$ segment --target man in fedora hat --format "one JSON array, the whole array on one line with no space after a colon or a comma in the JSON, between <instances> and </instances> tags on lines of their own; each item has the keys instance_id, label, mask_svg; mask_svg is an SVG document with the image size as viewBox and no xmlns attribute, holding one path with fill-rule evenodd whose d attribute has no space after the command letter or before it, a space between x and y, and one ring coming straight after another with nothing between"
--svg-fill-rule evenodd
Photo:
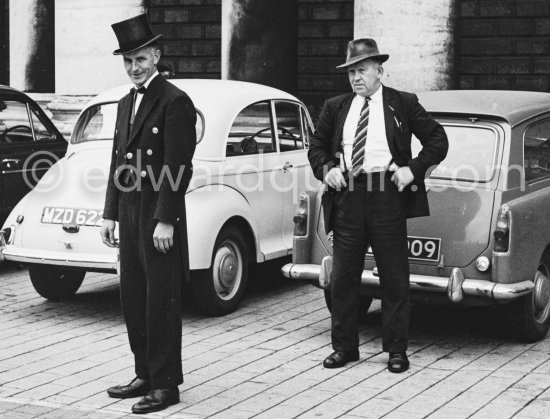
<instances>
[{"instance_id":1,"label":"man in fedora hat","mask_svg":"<svg viewBox=\"0 0 550 419\"><path fill-rule=\"evenodd\" d=\"M424 181L428 170L442 161L447 154L448 142L444 130L423 108L414 94L399 91L382 85L383 64L390 56L380 53L374 39L359 39L349 42L346 62L338 67L346 69L353 92L329 99L323 105L315 132L311 139L308 155L315 177L328 185L322 201L326 233L333 230L333 268L330 286L333 353L324 360L324 368L337 368L359 359L358 316L360 279L364 266L365 251L371 245L380 278L382 302L383 351L389 352L388 371L399 373L408 370L407 346L409 318L409 274L406 218L430 215ZM421 141L422 148L418 156L413 157L411 151L411 133Z\"/></svg>"},{"instance_id":2,"label":"man in fedora hat","mask_svg":"<svg viewBox=\"0 0 550 419\"><path fill-rule=\"evenodd\" d=\"M185 195L192 173L192 159L196 144L196 111L190 98L159 74L157 70L160 54L157 41L162 35L153 34L146 14L138 16L112 25L120 47L113 54L122 55L125 69L134 87L119 102L101 232L103 242L110 247L117 246L115 235L115 221L119 221L121 301L131 349L134 355L136 376L129 384L112 387L107 390L109 396L117 398L144 397L131 409L135 413L146 413L161 410L180 401L178 387L183 381L181 358L181 285L189 275L185 209Z\"/></svg>"}]
</instances>

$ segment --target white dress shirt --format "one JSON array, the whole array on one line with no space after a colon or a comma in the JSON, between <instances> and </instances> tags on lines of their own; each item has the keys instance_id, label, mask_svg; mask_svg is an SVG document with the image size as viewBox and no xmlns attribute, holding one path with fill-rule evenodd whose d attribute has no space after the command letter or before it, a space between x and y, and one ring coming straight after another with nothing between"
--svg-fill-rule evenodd
<instances>
[{"instance_id":1,"label":"white dress shirt","mask_svg":"<svg viewBox=\"0 0 550 419\"><path fill-rule=\"evenodd\" d=\"M389 148L386 135L384 115L382 91L383 87L381 86L371 97L369 104L369 119L363 166L363 172L377 172L386 170L392 158ZM360 117L361 109L364 103L365 98L361 96L357 95L353 99L343 129L343 147L345 160L347 169L351 171L352 151L357 127Z\"/></svg>"},{"instance_id":2,"label":"white dress shirt","mask_svg":"<svg viewBox=\"0 0 550 419\"><path fill-rule=\"evenodd\" d=\"M143 98L144 93L137 93L136 95L134 107L134 114L137 114L140 105ZM159 71L155 71L155 72L143 85L146 89L150 86L149 85L153 79L159 75ZM135 86L136 88L137 90L137 86Z\"/></svg>"}]
</instances>

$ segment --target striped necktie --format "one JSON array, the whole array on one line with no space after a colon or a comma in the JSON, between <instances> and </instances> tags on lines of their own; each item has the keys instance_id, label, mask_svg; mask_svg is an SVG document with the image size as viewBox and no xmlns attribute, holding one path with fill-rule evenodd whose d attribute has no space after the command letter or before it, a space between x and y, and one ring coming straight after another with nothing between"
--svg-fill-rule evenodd
<instances>
[{"instance_id":1,"label":"striped necktie","mask_svg":"<svg viewBox=\"0 0 550 419\"><path fill-rule=\"evenodd\" d=\"M361 171L363 166L365 150L365 145L367 137L367 133L369 118L369 105L370 97L366 97L361 111L360 116L355 135L352 151L352 174L355 178Z\"/></svg>"}]
</instances>

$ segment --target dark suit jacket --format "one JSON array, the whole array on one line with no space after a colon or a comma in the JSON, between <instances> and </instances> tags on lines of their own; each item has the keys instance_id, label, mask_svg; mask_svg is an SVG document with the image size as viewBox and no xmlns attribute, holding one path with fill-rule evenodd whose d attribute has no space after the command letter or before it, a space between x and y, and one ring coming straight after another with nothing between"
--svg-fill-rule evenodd
<instances>
[{"instance_id":1,"label":"dark suit jacket","mask_svg":"<svg viewBox=\"0 0 550 419\"><path fill-rule=\"evenodd\" d=\"M157 75L151 82L143 97L130 133L128 132L133 98L131 94L126 95L119 102L103 218L107 219L118 220L121 215L119 211L119 198L120 192L115 181L125 167L133 166L139 182L152 182L156 192L152 198L156 200L155 220L176 224L177 220L185 217L185 194L192 175L192 159L196 145L196 111L190 98L182 91L164 79L161 75Z\"/></svg>"},{"instance_id":2,"label":"dark suit jacket","mask_svg":"<svg viewBox=\"0 0 550 419\"><path fill-rule=\"evenodd\" d=\"M445 158L448 148L448 141L444 129L425 110L419 103L416 95L383 86L383 104L386 134L389 148L394 162L399 166L409 166L414 176L414 182L404 190L408 218L430 215L424 180L427 170L438 164ZM354 94L350 93L329 99L324 104L319 117L315 133L311 138L308 157L316 178L323 181L325 174L340 162L336 155L341 149L343 128ZM331 215L335 191L328 188L323 197L323 207L326 233L333 229ZM412 133L418 138L423 146L418 156L412 159L411 140Z\"/></svg>"}]
</instances>

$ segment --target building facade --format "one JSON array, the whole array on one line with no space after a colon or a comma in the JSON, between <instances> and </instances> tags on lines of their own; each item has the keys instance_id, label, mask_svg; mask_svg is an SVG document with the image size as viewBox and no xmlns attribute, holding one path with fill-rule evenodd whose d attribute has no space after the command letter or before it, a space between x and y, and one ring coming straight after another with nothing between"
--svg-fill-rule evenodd
<instances>
[{"instance_id":1,"label":"building facade","mask_svg":"<svg viewBox=\"0 0 550 419\"><path fill-rule=\"evenodd\" d=\"M254 81L282 88L296 94L316 116L324 99L349 90L346 74L334 68L344 60L347 42L352 38L371 37L377 39L381 52L391 55L385 66L384 84L411 91L450 89L502 89L548 91L550 82L550 2L546 0L341 0L94 0L93 8L88 0L1 0L0 20L3 24L0 34L0 82L58 102L79 106L65 98L87 97L115 85L128 82L119 57L111 55L117 45L110 24L146 11L155 31L164 34L162 63L173 68L178 78L224 78Z\"/></svg>"}]
</instances>

